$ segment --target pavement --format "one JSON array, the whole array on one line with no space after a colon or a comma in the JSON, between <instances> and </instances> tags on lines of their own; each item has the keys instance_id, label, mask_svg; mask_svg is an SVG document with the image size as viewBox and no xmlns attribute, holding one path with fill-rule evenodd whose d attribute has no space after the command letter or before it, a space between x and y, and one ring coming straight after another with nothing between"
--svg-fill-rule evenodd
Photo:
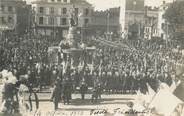
<instances>
[{"instance_id":1,"label":"pavement","mask_svg":"<svg viewBox=\"0 0 184 116\"><path fill-rule=\"evenodd\" d=\"M112 114L118 109L126 108L128 102L133 101L136 96L134 95L113 94L103 94L101 97L103 98L99 100L98 99L97 103L93 104L90 99L91 98L91 94L89 94L85 95L85 100L81 100L81 95L79 94L72 94L72 99L70 104L68 105L64 105L62 101L59 104L59 108L56 112L54 109L54 105L53 102L50 101L50 93L38 93L39 100L40 100L39 104L39 108L37 111L35 107L36 106L34 100L33 103L33 110L32 112L28 112L22 116L115 116L113 115L109 115L109 113ZM28 97L29 96L24 97L27 99Z\"/></svg>"},{"instance_id":2,"label":"pavement","mask_svg":"<svg viewBox=\"0 0 184 116\"><path fill-rule=\"evenodd\" d=\"M98 115L96 116L100 115L99 113L100 111L102 116L106 115L105 111L112 113L117 109L123 108L127 107L127 103L134 100L135 96L136 95L122 95L118 94L106 95L102 95L102 99L98 100L96 104L91 103L90 98L91 98L91 94L88 94L85 96L85 100L81 100L80 98L81 98L80 94L72 94L72 99L70 104L68 105L64 105L63 102L59 103L59 109L56 111L54 111L54 104L50 101L45 100L47 99L41 101L39 107L40 105L39 110L38 109L36 113L34 108L32 113L41 114L40 116L83 116ZM47 96L43 94L42 94L41 98L48 98L48 94ZM41 93L39 96L40 97ZM95 113L96 111L96 115Z\"/></svg>"},{"instance_id":3,"label":"pavement","mask_svg":"<svg viewBox=\"0 0 184 116\"><path fill-rule=\"evenodd\" d=\"M104 94L102 95L100 100L98 100L96 104L91 103L91 95L90 93L85 95L85 100L81 100L81 95L77 93L72 94L72 99L70 104L68 105L64 105L62 100L59 104L59 108L56 112L54 109L54 104L50 100L51 95L50 91L43 91L38 93L37 93L39 100L39 108L40 109L36 110L35 106L34 96L32 96L33 104L33 111L29 112L27 112L22 116L94 116L92 115L99 116L107 116L107 112L105 111L111 112L111 114L117 109L123 108L123 109L127 107L127 103L134 100L136 96L137 95L121 94ZM24 102L28 103L28 98L29 94L28 93L24 93L25 99L26 101ZM0 93L0 100L2 96ZM0 107L2 103L0 101Z\"/></svg>"}]
</instances>

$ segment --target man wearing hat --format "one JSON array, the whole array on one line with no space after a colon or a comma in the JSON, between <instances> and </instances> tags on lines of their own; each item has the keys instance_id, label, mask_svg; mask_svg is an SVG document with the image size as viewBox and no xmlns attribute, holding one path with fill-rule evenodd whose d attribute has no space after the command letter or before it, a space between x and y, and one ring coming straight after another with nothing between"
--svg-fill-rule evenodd
<instances>
[{"instance_id":1,"label":"man wearing hat","mask_svg":"<svg viewBox=\"0 0 184 116\"><path fill-rule=\"evenodd\" d=\"M84 100L85 99L85 95L88 89L87 85L84 80L83 80L80 87L81 99Z\"/></svg>"},{"instance_id":2,"label":"man wearing hat","mask_svg":"<svg viewBox=\"0 0 184 116\"><path fill-rule=\"evenodd\" d=\"M55 102L54 103L54 109L57 110L58 108L59 101L61 100L61 84L59 79L56 79L55 84L54 82L54 87L51 97L51 101Z\"/></svg>"},{"instance_id":3,"label":"man wearing hat","mask_svg":"<svg viewBox=\"0 0 184 116\"><path fill-rule=\"evenodd\" d=\"M70 102L72 90L72 86L71 79L67 77L64 79L63 87L63 91L64 97L63 95L64 99L64 104L67 104L65 103L69 104Z\"/></svg>"}]
</instances>

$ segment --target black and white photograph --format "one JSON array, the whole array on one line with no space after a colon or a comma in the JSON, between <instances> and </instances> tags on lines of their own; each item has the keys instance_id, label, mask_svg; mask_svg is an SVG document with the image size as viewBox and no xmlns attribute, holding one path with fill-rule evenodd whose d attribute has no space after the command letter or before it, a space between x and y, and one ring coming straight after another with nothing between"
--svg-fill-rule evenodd
<instances>
[{"instance_id":1,"label":"black and white photograph","mask_svg":"<svg viewBox=\"0 0 184 116\"><path fill-rule=\"evenodd\" d=\"M0 116L184 116L184 0L0 0Z\"/></svg>"}]
</instances>

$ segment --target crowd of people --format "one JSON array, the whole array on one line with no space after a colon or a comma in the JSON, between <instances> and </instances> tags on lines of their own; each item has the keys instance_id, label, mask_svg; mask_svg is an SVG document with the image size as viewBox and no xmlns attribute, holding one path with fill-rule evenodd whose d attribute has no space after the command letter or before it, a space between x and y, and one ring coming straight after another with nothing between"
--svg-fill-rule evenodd
<instances>
[{"instance_id":1,"label":"crowd of people","mask_svg":"<svg viewBox=\"0 0 184 116\"><path fill-rule=\"evenodd\" d=\"M148 82L149 79L162 80L167 81L168 84L171 84L172 79L176 73L175 68L176 70L176 62L183 63L182 57L183 57L181 52L173 52L174 44L170 44L169 43L167 47L163 42L154 41L130 40L123 40L123 44L130 47L125 49L117 49L121 46L109 46L109 44L103 41L98 43L91 40L89 43L96 46L96 50L90 54L86 55L84 60L88 60L87 63L93 63L93 68L86 66L81 70L80 68L73 68L72 66L68 67L66 71L64 71L63 67L67 67L61 64L51 65L48 60L48 48L52 44L45 38L41 37L37 37L33 39L29 39L28 40L29 36L19 37L14 35L1 39L0 56L0 70L7 69L11 71L15 70L17 78L21 75L27 74L31 77L31 81L40 86L49 85L53 85L54 81L57 77L64 77L64 75L69 75L75 87L79 86L81 81L84 77L87 85L93 87L100 84L103 88L109 91L121 91L138 89L139 85L145 86L138 83L142 81ZM118 83L116 84L110 84L112 83Z\"/></svg>"},{"instance_id":2,"label":"crowd of people","mask_svg":"<svg viewBox=\"0 0 184 116\"><path fill-rule=\"evenodd\" d=\"M101 93L118 94L134 94L139 90L145 95L148 91L147 84L156 92L158 89L160 83L163 82L170 86L174 81L178 81L177 76L182 76L176 72L178 64L182 66L183 60L182 61L183 56L180 48L175 45L175 43L171 44L153 40L123 40L121 44L115 41L106 40L102 37L97 37L94 39L89 40L86 46L95 46L96 49L91 51L85 51L85 54L81 54L80 57L66 57L66 53L61 53L57 56L65 56L56 64L51 64L48 59L48 47L54 45L59 42L53 42L46 37L39 36L30 38L29 34L21 37L10 35L11 36L1 38L0 55L0 71L5 69L12 72L17 79L18 84L23 83L22 80L26 74L26 83L30 91L30 95L33 93L37 98L36 92L41 91L48 86L49 88L53 87L53 91L50 99L54 102L56 110L58 107L58 103L60 100L61 95L63 95L64 104L69 104L71 100L71 94L77 92L81 93L81 99L85 99L85 95L88 91L89 86L93 88L91 92L92 93L91 100L93 104L98 98L101 98ZM72 66L72 59L74 59L73 63L75 66ZM32 88L39 88L36 91ZM76 66L77 63L80 66Z\"/></svg>"}]
</instances>

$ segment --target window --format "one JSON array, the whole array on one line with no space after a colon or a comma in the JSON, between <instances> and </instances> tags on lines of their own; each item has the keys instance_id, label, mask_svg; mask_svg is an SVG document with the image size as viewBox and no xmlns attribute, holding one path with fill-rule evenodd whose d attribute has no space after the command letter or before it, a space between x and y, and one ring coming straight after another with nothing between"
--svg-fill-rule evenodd
<instances>
[{"instance_id":1,"label":"window","mask_svg":"<svg viewBox=\"0 0 184 116\"><path fill-rule=\"evenodd\" d=\"M89 22L89 19L85 19L84 24L85 22L85 26L87 26Z\"/></svg>"},{"instance_id":2,"label":"window","mask_svg":"<svg viewBox=\"0 0 184 116\"><path fill-rule=\"evenodd\" d=\"M75 14L77 17L79 9L77 8L75 8Z\"/></svg>"},{"instance_id":3,"label":"window","mask_svg":"<svg viewBox=\"0 0 184 116\"><path fill-rule=\"evenodd\" d=\"M61 18L61 23L59 24L64 25L68 24L67 23L67 19L65 18Z\"/></svg>"},{"instance_id":4,"label":"window","mask_svg":"<svg viewBox=\"0 0 184 116\"><path fill-rule=\"evenodd\" d=\"M40 7L39 10L40 13L44 13L44 7Z\"/></svg>"},{"instance_id":5,"label":"window","mask_svg":"<svg viewBox=\"0 0 184 116\"><path fill-rule=\"evenodd\" d=\"M0 22L1 24L5 24L6 23L5 18L6 17L0 17Z\"/></svg>"},{"instance_id":6,"label":"window","mask_svg":"<svg viewBox=\"0 0 184 116\"><path fill-rule=\"evenodd\" d=\"M51 2L54 2L54 0L51 0Z\"/></svg>"},{"instance_id":7,"label":"window","mask_svg":"<svg viewBox=\"0 0 184 116\"><path fill-rule=\"evenodd\" d=\"M54 25L54 19L55 18L51 17L49 19L49 25Z\"/></svg>"},{"instance_id":8,"label":"window","mask_svg":"<svg viewBox=\"0 0 184 116\"><path fill-rule=\"evenodd\" d=\"M8 23L12 23L13 21L13 19L10 15L8 18Z\"/></svg>"},{"instance_id":9,"label":"window","mask_svg":"<svg viewBox=\"0 0 184 116\"><path fill-rule=\"evenodd\" d=\"M0 24L2 24L3 17L0 17Z\"/></svg>"},{"instance_id":10,"label":"window","mask_svg":"<svg viewBox=\"0 0 184 116\"><path fill-rule=\"evenodd\" d=\"M67 14L67 8L63 8L63 14Z\"/></svg>"},{"instance_id":11,"label":"window","mask_svg":"<svg viewBox=\"0 0 184 116\"><path fill-rule=\"evenodd\" d=\"M54 14L54 7L51 7L50 10L50 14Z\"/></svg>"},{"instance_id":12,"label":"window","mask_svg":"<svg viewBox=\"0 0 184 116\"><path fill-rule=\"evenodd\" d=\"M12 6L9 6L8 9L9 12L12 12L13 10Z\"/></svg>"},{"instance_id":13,"label":"window","mask_svg":"<svg viewBox=\"0 0 184 116\"><path fill-rule=\"evenodd\" d=\"M161 25L162 30L163 29L165 29L165 24L163 22Z\"/></svg>"},{"instance_id":14,"label":"window","mask_svg":"<svg viewBox=\"0 0 184 116\"><path fill-rule=\"evenodd\" d=\"M5 10L5 7L2 5L0 10L3 11Z\"/></svg>"},{"instance_id":15,"label":"window","mask_svg":"<svg viewBox=\"0 0 184 116\"><path fill-rule=\"evenodd\" d=\"M42 26L43 22L43 17L39 17L39 24L41 24Z\"/></svg>"},{"instance_id":16,"label":"window","mask_svg":"<svg viewBox=\"0 0 184 116\"><path fill-rule=\"evenodd\" d=\"M163 3L164 4L166 4L166 1L164 0Z\"/></svg>"},{"instance_id":17,"label":"window","mask_svg":"<svg viewBox=\"0 0 184 116\"><path fill-rule=\"evenodd\" d=\"M56 1L61 2L61 0L58 0Z\"/></svg>"},{"instance_id":18,"label":"window","mask_svg":"<svg viewBox=\"0 0 184 116\"><path fill-rule=\"evenodd\" d=\"M63 2L67 3L67 0L63 0Z\"/></svg>"},{"instance_id":19,"label":"window","mask_svg":"<svg viewBox=\"0 0 184 116\"><path fill-rule=\"evenodd\" d=\"M86 17L89 13L89 9L86 8L85 11L85 12Z\"/></svg>"}]
</instances>

